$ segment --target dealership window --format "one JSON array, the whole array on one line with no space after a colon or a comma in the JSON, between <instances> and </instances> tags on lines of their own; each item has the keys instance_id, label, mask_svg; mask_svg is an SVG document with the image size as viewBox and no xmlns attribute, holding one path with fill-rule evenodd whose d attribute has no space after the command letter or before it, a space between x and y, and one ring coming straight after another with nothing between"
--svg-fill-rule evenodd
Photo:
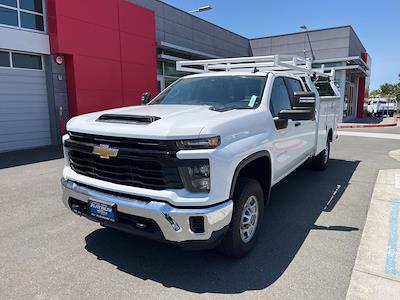
<instances>
[{"instance_id":1,"label":"dealership window","mask_svg":"<svg viewBox=\"0 0 400 300\"><path fill-rule=\"evenodd\" d=\"M12 59L13 67L17 68L36 69L41 70L42 68L42 61L41 56L27 54L13 53L12 54Z\"/></svg>"},{"instance_id":2,"label":"dealership window","mask_svg":"<svg viewBox=\"0 0 400 300\"><path fill-rule=\"evenodd\" d=\"M42 56L38 55L21 53L12 52L0 50L0 67L13 68L22 69L43 70Z\"/></svg>"},{"instance_id":3,"label":"dealership window","mask_svg":"<svg viewBox=\"0 0 400 300\"><path fill-rule=\"evenodd\" d=\"M9 52L0 51L0 67L10 67L10 57Z\"/></svg>"},{"instance_id":4,"label":"dealership window","mask_svg":"<svg viewBox=\"0 0 400 300\"><path fill-rule=\"evenodd\" d=\"M7 9L9 8L0 7L0 20L1 24L13 26L18 26L18 18L17 13L15 10Z\"/></svg>"},{"instance_id":5,"label":"dealership window","mask_svg":"<svg viewBox=\"0 0 400 300\"><path fill-rule=\"evenodd\" d=\"M166 61L158 61L157 64L157 74L158 74L161 81L161 77L163 82L164 83L159 82L159 92L164 88L168 87L170 85L174 82L181 77L185 76L190 74L190 73L178 71L176 69L176 62Z\"/></svg>"},{"instance_id":6,"label":"dealership window","mask_svg":"<svg viewBox=\"0 0 400 300\"><path fill-rule=\"evenodd\" d=\"M162 59L157 61L158 87L159 92L170 85L181 77L191 74L186 72L178 71L176 69L176 61L166 59ZM174 57L180 60L195 59L204 59L204 57L197 56L165 49L157 49L157 54L160 55L162 54Z\"/></svg>"},{"instance_id":7,"label":"dealership window","mask_svg":"<svg viewBox=\"0 0 400 300\"><path fill-rule=\"evenodd\" d=\"M13 7L17 7L17 0L0 0L0 4Z\"/></svg>"},{"instance_id":8,"label":"dealership window","mask_svg":"<svg viewBox=\"0 0 400 300\"><path fill-rule=\"evenodd\" d=\"M35 31L39 31L44 32L45 28L44 19L44 13L43 0L0 0L0 24L10 26L22 28Z\"/></svg>"},{"instance_id":9,"label":"dealership window","mask_svg":"<svg viewBox=\"0 0 400 300\"><path fill-rule=\"evenodd\" d=\"M35 12L42 13L43 13L43 5L42 0L19 0L20 4L20 8L23 9Z\"/></svg>"}]
</instances>

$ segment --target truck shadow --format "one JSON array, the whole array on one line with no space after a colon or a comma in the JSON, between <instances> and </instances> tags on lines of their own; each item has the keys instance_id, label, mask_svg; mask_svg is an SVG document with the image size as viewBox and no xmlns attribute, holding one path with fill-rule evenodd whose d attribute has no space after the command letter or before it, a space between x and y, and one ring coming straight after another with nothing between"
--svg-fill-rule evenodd
<instances>
[{"instance_id":1,"label":"truck shadow","mask_svg":"<svg viewBox=\"0 0 400 300\"><path fill-rule=\"evenodd\" d=\"M241 293L248 290L258 290L266 288L280 278L294 258L311 230L335 230L342 231L346 234L359 228L346 227L336 223L326 227L314 224L322 212L331 212L341 197L359 163L359 162L332 159L326 172L315 172L304 168L300 168L273 188L271 202L266 212L265 221L261 230L256 248L246 258L239 260L234 260L221 255L216 251L196 252L184 251L179 248L138 238L127 234L110 229L99 229L86 236L86 250L96 255L99 260L103 260L115 265L117 269L142 279L156 281L167 287L173 287L197 293Z\"/></svg>"}]
</instances>

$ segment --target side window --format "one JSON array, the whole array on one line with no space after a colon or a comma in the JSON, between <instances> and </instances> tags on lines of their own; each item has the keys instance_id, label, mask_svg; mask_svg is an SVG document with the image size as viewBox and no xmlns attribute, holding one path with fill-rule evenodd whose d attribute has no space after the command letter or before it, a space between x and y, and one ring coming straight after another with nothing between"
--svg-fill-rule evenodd
<instances>
[{"instance_id":1,"label":"side window","mask_svg":"<svg viewBox=\"0 0 400 300\"><path fill-rule=\"evenodd\" d=\"M302 85L299 80L291 78L286 78L288 85L292 92L303 91L303 89Z\"/></svg>"},{"instance_id":2,"label":"side window","mask_svg":"<svg viewBox=\"0 0 400 300\"><path fill-rule=\"evenodd\" d=\"M287 89L283 78L281 77L277 77L274 81L272 89L271 97L270 102L270 110L273 117L277 117L280 111L283 110L291 109L291 103Z\"/></svg>"},{"instance_id":3,"label":"side window","mask_svg":"<svg viewBox=\"0 0 400 300\"><path fill-rule=\"evenodd\" d=\"M306 91L310 92L311 91L308 85L307 85L305 77L301 77L301 79L306 89Z\"/></svg>"}]
</instances>

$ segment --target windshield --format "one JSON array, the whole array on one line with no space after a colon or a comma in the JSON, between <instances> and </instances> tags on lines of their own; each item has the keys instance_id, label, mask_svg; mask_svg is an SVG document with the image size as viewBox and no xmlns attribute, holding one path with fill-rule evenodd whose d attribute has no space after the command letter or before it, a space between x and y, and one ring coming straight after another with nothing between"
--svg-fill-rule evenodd
<instances>
[{"instance_id":1,"label":"windshield","mask_svg":"<svg viewBox=\"0 0 400 300\"><path fill-rule=\"evenodd\" d=\"M183 78L168 88L154 99L150 104L201 105L207 105L220 108L245 109L253 109L259 106L266 81L266 77L256 76L212 76L208 77Z\"/></svg>"}]
</instances>

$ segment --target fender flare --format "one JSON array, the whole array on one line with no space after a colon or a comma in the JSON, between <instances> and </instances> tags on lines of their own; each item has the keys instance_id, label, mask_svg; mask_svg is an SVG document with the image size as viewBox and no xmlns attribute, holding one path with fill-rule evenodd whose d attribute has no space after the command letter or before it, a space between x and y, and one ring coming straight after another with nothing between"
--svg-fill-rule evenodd
<instances>
[{"instance_id":1,"label":"fender flare","mask_svg":"<svg viewBox=\"0 0 400 300\"><path fill-rule=\"evenodd\" d=\"M233 198L237 180L242 169L248 165L248 164L257 159L264 157L268 158L271 168L269 176L270 181L269 186L269 190L271 189L272 173L271 157L269 152L265 150L251 154L240 162L237 166L234 173L231 185L230 192L230 199L232 199ZM269 198L269 194L264 196L268 196L266 199L270 199Z\"/></svg>"},{"instance_id":2,"label":"fender flare","mask_svg":"<svg viewBox=\"0 0 400 300\"><path fill-rule=\"evenodd\" d=\"M327 131L327 137L332 144L333 141L333 128L329 128Z\"/></svg>"}]
</instances>

